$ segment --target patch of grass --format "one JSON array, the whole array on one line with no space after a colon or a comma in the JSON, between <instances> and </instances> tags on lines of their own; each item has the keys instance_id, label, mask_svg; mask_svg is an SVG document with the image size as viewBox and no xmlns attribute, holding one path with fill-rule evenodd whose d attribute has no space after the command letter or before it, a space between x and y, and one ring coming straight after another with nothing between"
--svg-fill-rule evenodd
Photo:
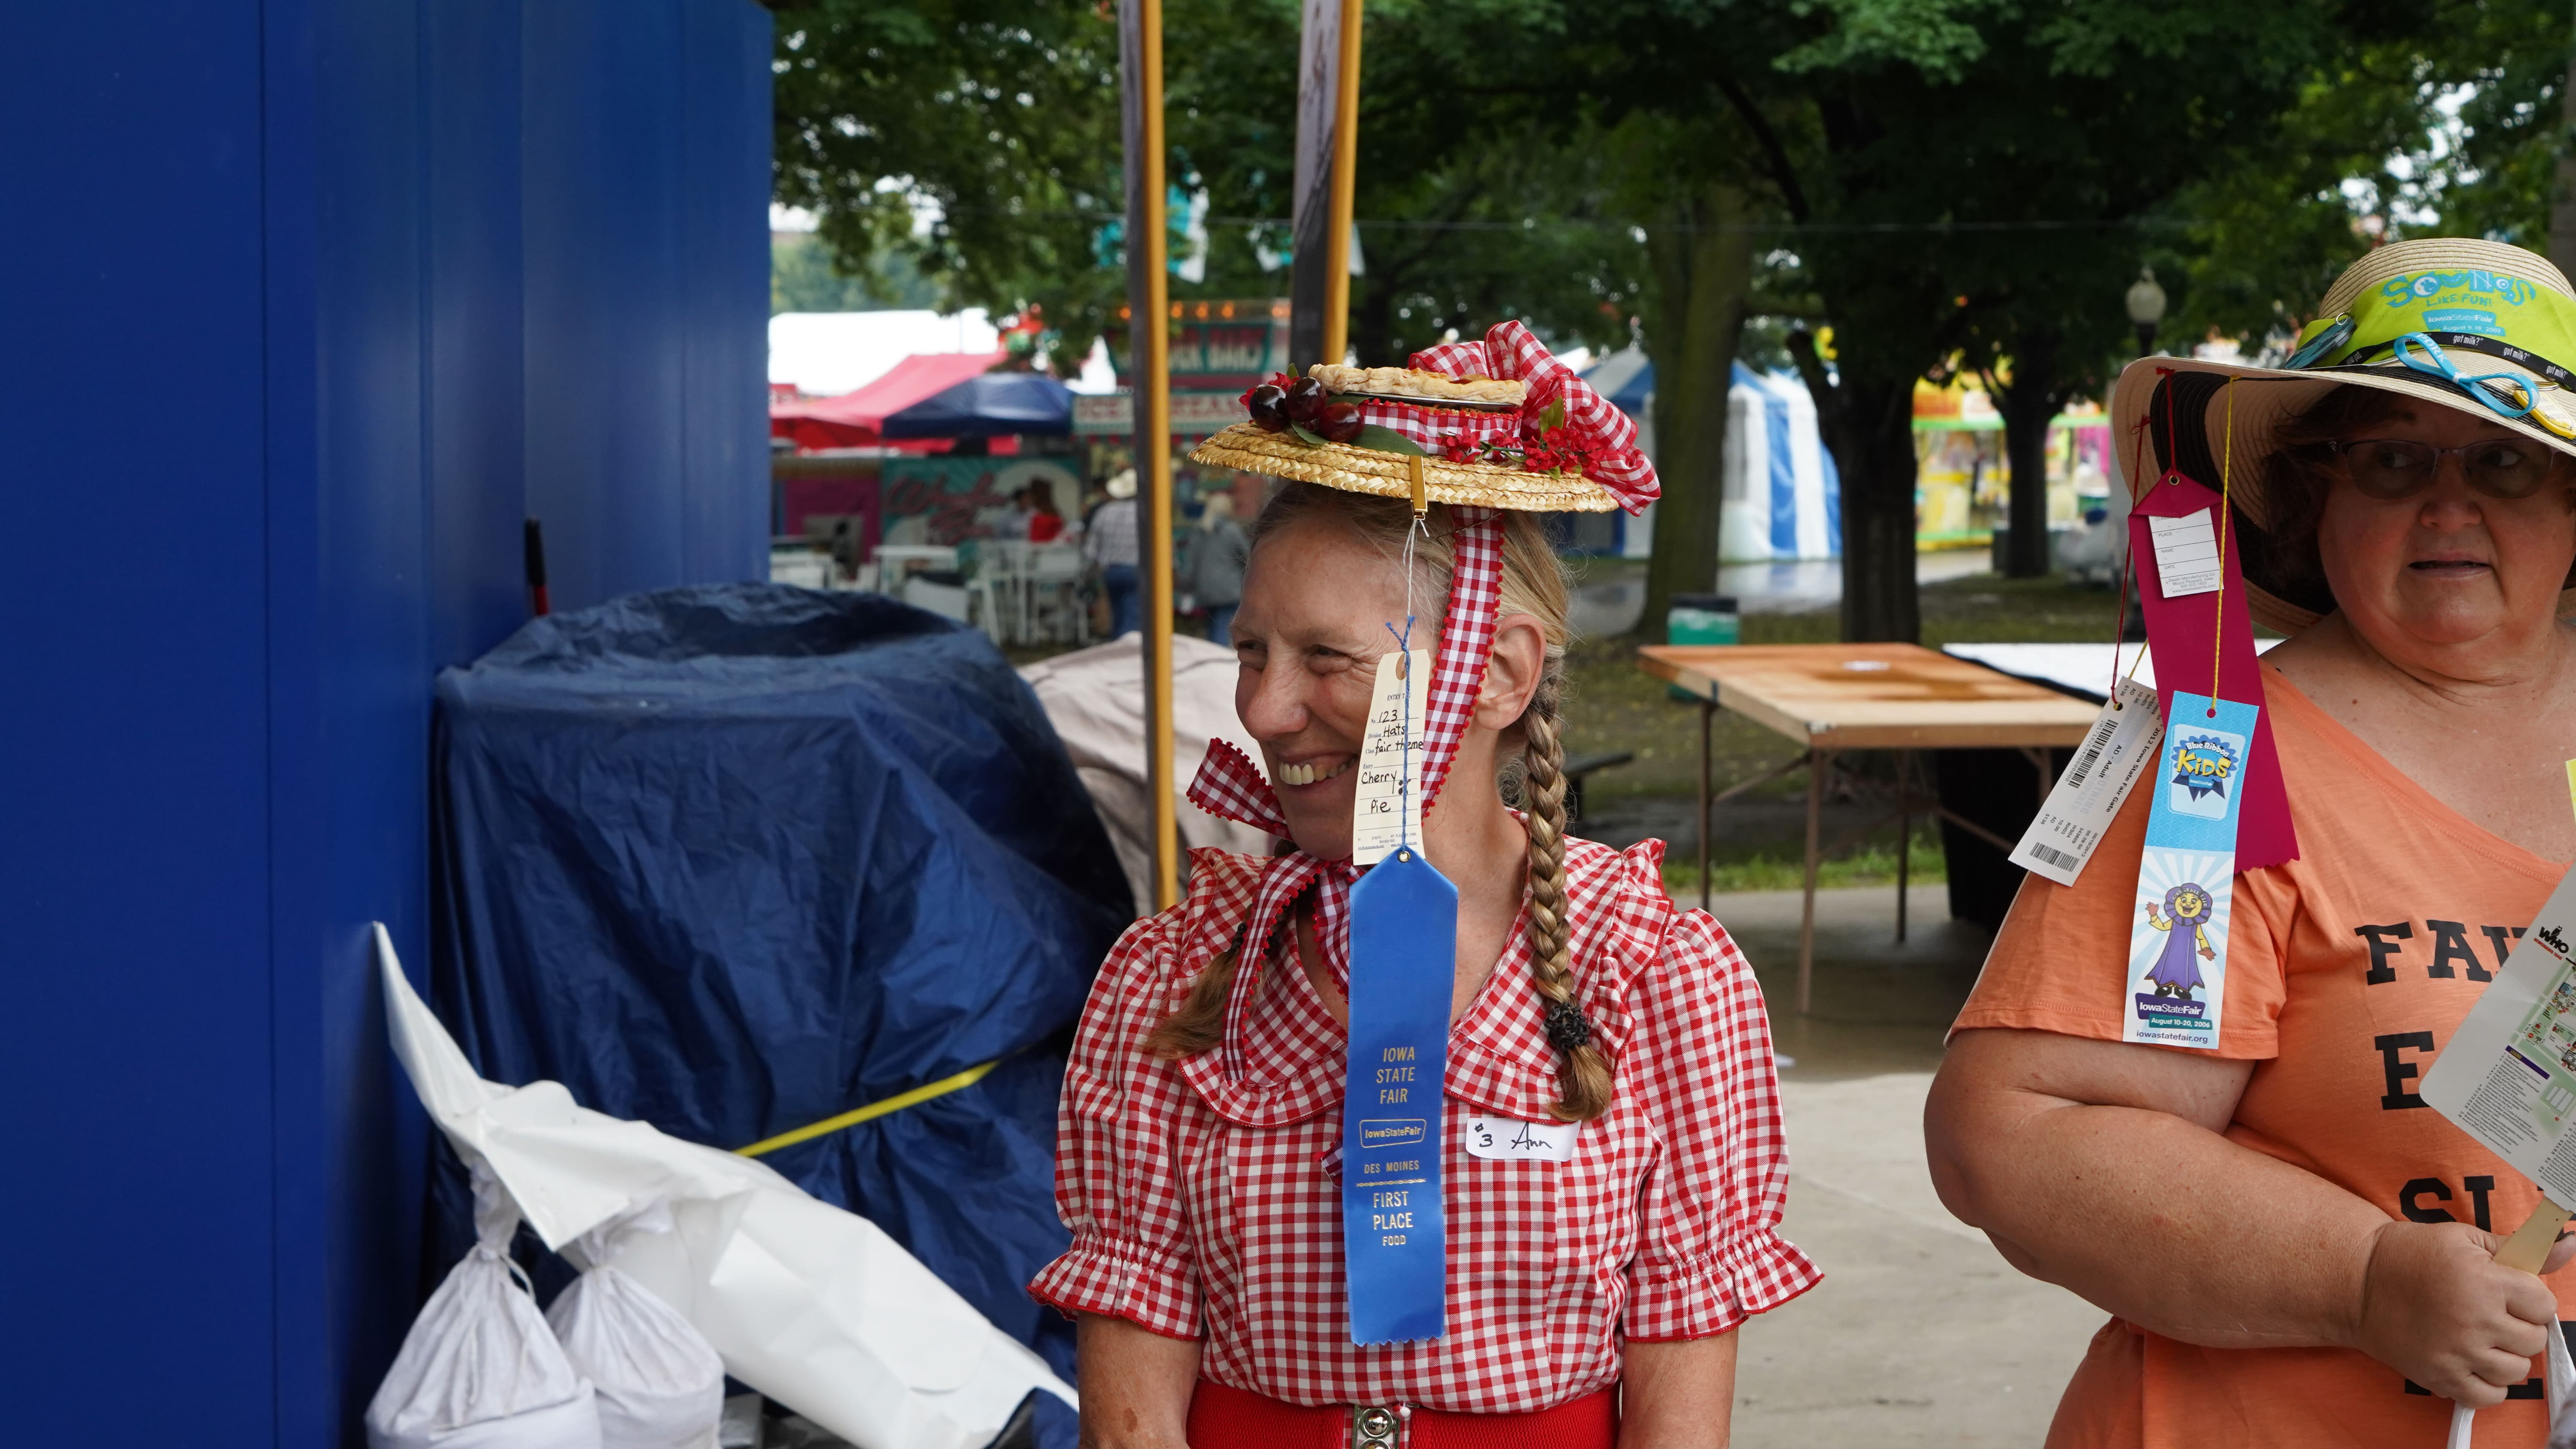
<instances>
[{"instance_id":1,"label":"patch of grass","mask_svg":"<svg viewBox=\"0 0 2576 1449\"><path fill-rule=\"evenodd\" d=\"M1745 859L1712 862L1711 889L1718 893L1802 889L1804 878L1802 857L1793 855L1781 858L1761 853ZM1819 889L1888 885L1896 883L1897 859L1893 842L1873 843L1819 864ZM1912 883L1939 883L1946 880L1946 861L1936 835L1915 838L1909 863ZM1696 862L1667 860L1664 870L1666 889L1675 902L1695 903L1700 884Z\"/></svg>"}]
</instances>

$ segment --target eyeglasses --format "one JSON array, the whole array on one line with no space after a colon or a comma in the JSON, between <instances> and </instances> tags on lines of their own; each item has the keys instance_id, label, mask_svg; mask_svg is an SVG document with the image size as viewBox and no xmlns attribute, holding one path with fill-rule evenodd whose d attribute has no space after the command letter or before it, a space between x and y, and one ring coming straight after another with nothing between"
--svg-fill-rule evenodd
<instances>
[{"instance_id":1,"label":"eyeglasses","mask_svg":"<svg viewBox=\"0 0 2576 1449\"><path fill-rule=\"evenodd\" d=\"M2396 437L2338 441L2327 446L2342 458L2353 485L2366 497L2386 502L2412 498L2432 486L2443 458L2458 455L2467 485L2486 496L2502 500L2526 499L2545 485L2558 470L2556 453L2537 444L2513 439L2488 439L2444 449Z\"/></svg>"}]
</instances>

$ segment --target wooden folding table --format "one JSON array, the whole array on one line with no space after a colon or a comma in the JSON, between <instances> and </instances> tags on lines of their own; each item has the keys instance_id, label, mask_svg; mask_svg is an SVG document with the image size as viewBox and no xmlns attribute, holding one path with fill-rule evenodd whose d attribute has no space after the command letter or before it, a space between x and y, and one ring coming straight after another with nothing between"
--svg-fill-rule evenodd
<instances>
[{"instance_id":1,"label":"wooden folding table","mask_svg":"<svg viewBox=\"0 0 2576 1449\"><path fill-rule=\"evenodd\" d=\"M1894 808L1862 833L1895 819L1909 830L1914 813L1936 815L2008 852L2016 844L1943 808L1929 792L1920 793L1914 751L1953 748L2019 748L2034 761L2044 794L2051 781L2046 749L2079 745L2099 712L2096 706L1969 661L1910 644L1827 644L1763 646L1643 646L1639 651L1641 669L1700 698L1701 720L1697 822L1702 907L1709 901L1711 807L1804 767L1808 773L1798 1012L1810 1009L1815 902L1823 802L1837 754L1877 748L1899 752ZM1803 752L1760 777L1711 795L1711 720L1721 707L1785 736ZM1904 938L1908 853L1899 846L1898 937Z\"/></svg>"}]
</instances>

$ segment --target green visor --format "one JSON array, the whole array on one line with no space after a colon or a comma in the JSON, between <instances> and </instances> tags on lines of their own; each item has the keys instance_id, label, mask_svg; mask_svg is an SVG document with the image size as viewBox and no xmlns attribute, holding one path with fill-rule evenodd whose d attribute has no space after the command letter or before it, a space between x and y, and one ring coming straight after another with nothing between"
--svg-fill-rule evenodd
<instances>
[{"instance_id":1,"label":"green visor","mask_svg":"<svg viewBox=\"0 0 2576 1449\"><path fill-rule=\"evenodd\" d=\"M2287 366L2295 371L2400 365L2429 379L2446 381L2500 417L2533 423L2560 437L2576 439L2576 428L2536 407L2538 396L2528 377L2576 392L2576 307L2576 299L2520 279L2479 270L2436 270L2396 275L2360 297L2340 316L2321 318L2304 328ZM2464 371L2474 360L2454 352L2492 358L2520 369L2520 373Z\"/></svg>"}]
</instances>

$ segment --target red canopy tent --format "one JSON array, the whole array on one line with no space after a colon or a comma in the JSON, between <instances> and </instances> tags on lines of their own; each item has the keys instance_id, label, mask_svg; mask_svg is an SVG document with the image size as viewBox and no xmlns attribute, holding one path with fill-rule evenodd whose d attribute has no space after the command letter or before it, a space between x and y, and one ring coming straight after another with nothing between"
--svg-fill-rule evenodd
<instances>
[{"instance_id":1,"label":"red canopy tent","mask_svg":"<svg viewBox=\"0 0 2576 1449\"><path fill-rule=\"evenodd\" d=\"M829 398L782 401L773 398L770 414L773 437L789 438L801 449L874 446L880 443L883 418L987 371L1004 360L1007 352L997 350L987 353L913 354L877 379L849 393Z\"/></svg>"}]
</instances>

